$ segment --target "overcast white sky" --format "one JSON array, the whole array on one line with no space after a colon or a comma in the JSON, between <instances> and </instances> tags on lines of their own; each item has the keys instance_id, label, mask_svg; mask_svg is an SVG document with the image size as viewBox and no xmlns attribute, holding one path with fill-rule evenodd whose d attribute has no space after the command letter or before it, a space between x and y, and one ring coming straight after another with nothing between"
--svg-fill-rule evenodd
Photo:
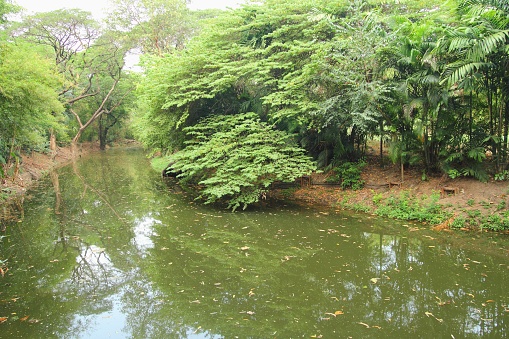
<instances>
[{"instance_id":1,"label":"overcast white sky","mask_svg":"<svg viewBox=\"0 0 509 339\"><path fill-rule=\"evenodd\" d=\"M100 18L106 6L108 6L109 0L15 0L12 2L16 3L31 12L45 12L63 8L78 8L92 12L96 18ZM195 9L218 8L224 9L228 7L235 7L242 0L192 0L191 3L190 8Z\"/></svg>"}]
</instances>

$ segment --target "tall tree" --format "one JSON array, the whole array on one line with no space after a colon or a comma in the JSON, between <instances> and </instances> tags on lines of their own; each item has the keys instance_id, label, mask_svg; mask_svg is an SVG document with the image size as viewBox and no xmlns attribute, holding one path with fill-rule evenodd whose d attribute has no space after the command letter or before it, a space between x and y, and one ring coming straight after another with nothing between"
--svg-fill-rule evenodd
<instances>
[{"instance_id":1,"label":"tall tree","mask_svg":"<svg viewBox=\"0 0 509 339\"><path fill-rule=\"evenodd\" d=\"M446 79L449 86L456 86L460 89L470 93L474 91L484 96L488 115L489 136L484 140L488 142L496 160L496 172L500 171L507 160L509 128L509 72L507 66L509 62L509 6L506 1L490 0L464 0L459 6L462 17L461 24L451 29L442 41L442 50L455 54L456 60L450 63L445 73Z\"/></svg>"},{"instance_id":2,"label":"tall tree","mask_svg":"<svg viewBox=\"0 0 509 339\"><path fill-rule=\"evenodd\" d=\"M124 59L127 49L122 43L118 36L101 32L98 23L92 18L90 13L76 9L72 10L63 9L51 12L41 13L26 18L21 27L16 33L31 41L49 47L52 53L57 67L66 80L60 94L69 111L76 119L78 126L73 141L73 146L77 143L85 130L105 112L104 107L110 96L115 92L117 85L121 78L124 66ZM75 109L76 103L90 97L94 97L102 95L98 105L92 110L92 114L84 114ZM101 82L102 78L110 78L109 87L105 91L101 89Z\"/></svg>"},{"instance_id":3,"label":"tall tree","mask_svg":"<svg viewBox=\"0 0 509 339\"><path fill-rule=\"evenodd\" d=\"M184 46L189 37L191 30L189 11L187 5L190 0L113 0L113 8L109 14L108 21L112 29L122 32L127 32L131 40L134 48L140 47L143 53L153 54L161 56L165 53L170 53L176 50L181 50Z\"/></svg>"},{"instance_id":4,"label":"tall tree","mask_svg":"<svg viewBox=\"0 0 509 339\"><path fill-rule=\"evenodd\" d=\"M44 142L48 128L59 129L58 122L64 109L58 98L58 93L56 89L62 85L62 80L51 61L37 54L31 45L23 44L17 44L6 42L0 42L0 163L4 165L1 169L0 176L6 172L2 169L9 167L12 161L17 159L16 153L23 147L34 147Z\"/></svg>"}]
</instances>

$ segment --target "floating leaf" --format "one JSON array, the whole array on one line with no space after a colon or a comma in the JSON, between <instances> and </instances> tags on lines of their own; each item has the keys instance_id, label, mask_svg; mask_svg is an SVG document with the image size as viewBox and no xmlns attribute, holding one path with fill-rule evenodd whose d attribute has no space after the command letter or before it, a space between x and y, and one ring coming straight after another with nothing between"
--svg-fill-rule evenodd
<instances>
[{"instance_id":1,"label":"floating leaf","mask_svg":"<svg viewBox=\"0 0 509 339\"><path fill-rule=\"evenodd\" d=\"M343 311L337 310L339 311L335 311L334 313L324 313L327 315L331 315L335 317L338 315L343 315L344 313Z\"/></svg>"},{"instance_id":2,"label":"floating leaf","mask_svg":"<svg viewBox=\"0 0 509 339\"><path fill-rule=\"evenodd\" d=\"M438 321L438 322L442 323L443 321L443 319L438 318L430 312L425 312L425 315L428 317L432 317Z\"/></svg>"}]
</instances>

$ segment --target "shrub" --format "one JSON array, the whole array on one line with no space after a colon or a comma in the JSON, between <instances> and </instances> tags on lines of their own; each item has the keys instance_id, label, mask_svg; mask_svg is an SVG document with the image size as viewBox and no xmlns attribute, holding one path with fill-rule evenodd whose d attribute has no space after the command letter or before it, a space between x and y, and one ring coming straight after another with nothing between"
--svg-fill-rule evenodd
<instances>
[{"instance_id":1,"label":"shrub","mask_svg":"<svg viewBox=\"0 0 509 339\"><path fill-rule=\"evenodd\" d=\"M363 188L365 182L361 178L362 169L365 167L366 163L362 161L357 163L348 162L344 163L339 166L332 168L333 175L328 178L326 182L340 182L343 189L350 188L354 190L358 190Z\"/></svg>"},{"instance_id":2,"label":"shrub","mask_svg":"<svg viewBox=\"0 0 509 339\"><path fill-rule=\"evenodd\" d=\"M399 197L391 196L386 199L384 205L380 202L376 211L374 212L378 215L403 220L415 220L432 224L439 224L448 218L451 214L444 210L442 205L438 204L440 196L437 192L428 197L423 197L423 199L418 199L414 196L410 196L409 192L402 192Z\"/></svg>"}]
</instances>

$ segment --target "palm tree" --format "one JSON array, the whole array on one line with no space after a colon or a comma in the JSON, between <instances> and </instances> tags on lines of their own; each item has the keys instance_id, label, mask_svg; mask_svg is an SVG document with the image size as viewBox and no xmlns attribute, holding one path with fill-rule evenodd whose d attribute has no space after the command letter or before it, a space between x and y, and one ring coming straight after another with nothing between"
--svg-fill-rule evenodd
<instances>
[{"instance_id":1,"label":"palm tree","mask_svg":"<svg viewBox=\"0 0 509 339\"><path fill-rule=\"evenodd\" d=\"M476 92L482 96L486 102L489 137L484 140L489 143L496 160L496 168L497 172L501 170L502 164L506 161L509 129L509 5L506 0L464 0L459 7L459 11L462 16L462 24L449 30L447 35L441 40L438 50L455 55L455 60L447 65L444 74L444 81L452 88L457 88L467 93Z\"/></svg>"}]
</instances>

